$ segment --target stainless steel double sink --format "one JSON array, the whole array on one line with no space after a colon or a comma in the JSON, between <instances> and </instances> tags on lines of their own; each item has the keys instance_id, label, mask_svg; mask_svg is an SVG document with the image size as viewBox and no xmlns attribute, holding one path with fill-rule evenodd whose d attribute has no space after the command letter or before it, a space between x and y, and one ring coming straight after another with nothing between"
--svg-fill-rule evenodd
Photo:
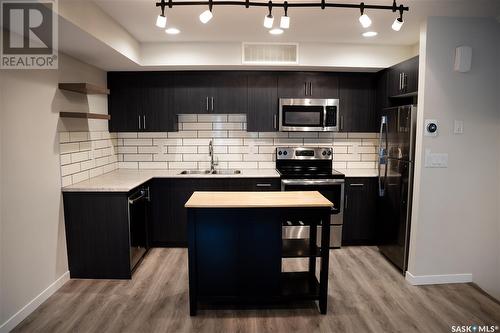
<instances>
[{"instance_id":1,"label":"stainless steel double sink","mask_svg":"<svg viewBox=\"0 0 500 333\"><path fill-rule=\"evenodd\" d=\"M216 174L222 175L226 175L241 174L241 170L229 169L223 169L219 170L212 170L214 171L208 170L184 170L179 174L184 175L194 175L211 174L218 175Z\"/></svg>"}]
</instances>

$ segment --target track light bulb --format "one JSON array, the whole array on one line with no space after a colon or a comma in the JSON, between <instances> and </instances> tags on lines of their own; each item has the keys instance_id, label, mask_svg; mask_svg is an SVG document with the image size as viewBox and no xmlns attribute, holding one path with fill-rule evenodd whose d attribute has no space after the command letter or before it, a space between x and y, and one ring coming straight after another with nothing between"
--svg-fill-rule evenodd
<instances>
[{"instance_id":1,"label":"track light bulb","mask_svg":"<svg viewBox=\"0 0 500 333\"><path fill-rule=\"evenodd\" d=\"M280 24L280 28L283 29L288 29L290 25L290 17L286 15L282 16L281 17Z\"/></svg>"},{"instance_id":2,"label":"track light bulb","mask_svg":"<svg viewBox=\"0 0 500 333\"><path fill-rule=\"evenodd\" d=\"M205 24L207 23L212 19L213 15L211 11L212 10L207 9L199 15L199 18L202 23Z\"/></svg>"},{"instance_id":3,"label":"track light bulb","mask_svg":"<svg viewBox=\"0 0 500 333\"><path fill-rule=\"evenodd\" d=\"M160 28L165 28L167 23L167 19L165 15L163 14L159 14L156 21L156 26Z\"/></svg>"},{"instance_id":4,"label":"track light bulb","mask_svg":"<svg viewBox=\"0 0 500 333\"><path fill-rule=\"evenodd\" d=\"M272 28L274 22L274 18L272 14L270 14L265 16L264 23L263 22L264 27L269 29Z\"/></svg>"},{"instance_id":5,"label":"track light bulb","mask_svg":"<svg viewBox=\"0 0 500 333\"><path fill-rule=\"evenodd\" d=\"M371 26L372 22L372 21L368 15L363 13L359 18L359 22L360 22L363 28L367 28Z\"/></svg>"},{"instance_id":6,"label":"track light bulb","mask_svg":"<svg viewBox=\"0 0 500 333\"><path fill-rule=\"evenodd\" d=\"M404 23L405 22L401 19L403 18L399 18L395 19L395 20L392 25L392 29L395 31L400 31Z\"/></svg>"}]
</instances>

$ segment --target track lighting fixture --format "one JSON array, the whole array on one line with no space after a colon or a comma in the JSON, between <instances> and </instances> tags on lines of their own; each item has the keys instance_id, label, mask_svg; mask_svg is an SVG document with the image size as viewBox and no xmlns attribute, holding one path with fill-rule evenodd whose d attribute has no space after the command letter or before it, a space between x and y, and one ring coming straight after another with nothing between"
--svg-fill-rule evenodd
<instances>
[{"instance_id":1,"label":"track lighting fixture","mask_svg":"<svg viewBox=\"0 0 500 333\"><path fill-rule=\"evenodd\" d=\"M392 25L392 29L396 31L400 31L404 23L403 16L403 10L401 7L403 6L400 6L400 17L395 19L395 20Z\"/></svg>"},{"instance_id":2,"label":"track lighting fixture","mask_svg":"<svg viewBox=\"0 0 500 333\"><path fill-rule=\"evenodd\" d=\"M256 7L268 7L268 14L265 16L263 24L267 29L272 29L271 34L279 34L283 33L283 29L288 29L290 25L290 18L287 13L288 7L303 8L319 8L323 9L332 8L346 8L359 9L361 13L359 21L363 28L371 27L372 21L369 16L365 13L365 9L374 10L390 10L395 13L399 11L400 16L392 23L392 30L399 31L404 24L403 15L403 11L409 11L409 7L401 5L397 5L396 0L393 0L392 6L382 5L372 5L361 2L360 4L350 3L339 3L327 2L327 0L320 0L317 2L295 2L289 3L285 0L281 3L263 2L256 0L160 0L156 3L156 7L161 7L161 14L157 16L156 25L161 28L165 28L167 23L167 18L164 11L167 5L169 9L175 6L208 6L208 9L199 15L200 21L205 24L213 18L212 10L214 5L221 6L244 6L245 8ZM273 6L284 8L284 14L280 20L279 28L273 29L274 19L272 12ZM367 34L373 37L372 32L367 32Z\"/></svg>"},{"instance_id":3,"label":"track lighting fixture","mask_svg":"<svg viewBox=\"0 0 500 333\"><path fill-rule=\"evenodd\" d=\"M213 16L212 12L212 8L213 4L212 5L212 0L209 0L209 8L200 14L199 17L200 21L204 24L208 23L212 18Z\"/></svg>"},{"instance_id":4,"label":"track lighting fixture","mask_svg":"<svg viewBox=\"0 0 500 333\"><path fill-rule=\"evenodd\" d=\"M165 15L165 1L163 0L159 4L161 7L161 14L157 16L156 25L156 26L160 28L164 28L166 27L167 19Z\"/></svg>"},{"instance_id":5,"label":"track lighting fixture","mask_svg":"<svg viewBox=\"0 0 500 333\"><path fill-rule=\"evenodd\" d=\"M269 29L273 28L272 27L274 22L274 18L272 14L272 3L273 2L269 1L268 6L269 10L269 14L265 16L263 26Z\"/></svg>"},{"instance_id":6,"label":"track lighting fixture","mask_svg":"<svg viewBox=\"0 0 500 333\"><path fill-rule=\"evenodd\" d=\"M361 16L359 17L359 21L361 24L363 28L367 28L371 26L372 22L372 21L368 15L364 13L364 5L363 1L360 5Z\"/></svg>"},{"instance_id":7,"label":"track lighting fixture","mask_svg":"<svg viewBox=\"0 0 500 333\"><path fill-rule=\"evenodd\" d=\"M285 15L281 16L280 24L280 28L283 29L288 29L290 25L290 18L287 14L288 7L288 3L286 0L284 3L284 14Z\"/></svg>"}]
</instances>

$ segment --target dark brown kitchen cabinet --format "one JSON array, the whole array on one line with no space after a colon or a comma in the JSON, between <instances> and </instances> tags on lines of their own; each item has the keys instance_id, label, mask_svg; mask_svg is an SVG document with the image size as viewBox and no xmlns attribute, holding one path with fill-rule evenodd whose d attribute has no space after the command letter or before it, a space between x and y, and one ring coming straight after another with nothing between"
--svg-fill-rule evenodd
<instances>
[{"instance_id":1,"label":"dark brown kitchen cabinet","mask_svg":"<svg viewBox=\"0 0 500 333\"><path fill-rule=\"evenodd\" d=\"M137 131L147 131L151 132L160 131L172 131L177 129L177 117L173 109L173 105L172 75L168 72L108 72L108 87L112 88L113 92L108 96L108 108L111 118L109 123L110 131L116 132Z\"/></svg>"},{"instance_id":2,"label":"dark brown kitchen cabinet","mask_svg":"<svg viewBox=\"0 0 500 333\"><path fill-rule=\"evenodd\" d=\"M152 204L152 219L150 227L153 246L164 246L183 247L187 246L187 210L184 205L194 191L280 191L280 178L173 178L170 179L154 179L151 190Z\"/></svg>"},{"instance_id":3,"label":"dark brown kitchen cabinet","mask_svg":"<svg viewBox=\"0 0 500 333\"><path fill-rule=\"evenodd\" d=\"M247 113L247 78L246 73L242 72L177 72L175 75L175 87L174 91L175 111L176 114L192 114L215 113Z\"/></svg>"},{"instance_id":4,"label":"dark brown kitchen cabinet","mask_svg":"<svg viewBox=\"0 0 500 333\"><path fill-rule=\"evenodd\" d=\"M247 131L252 132L270 132L277 131L278 111L278 75L272 72L257 72L248 74L248 99L247 122Z\"/></svg>"},{"instance_id":5,"label":"dark brown kitchen cabinet","mask_svg":"<svg viewBox=\"0 0 500 333\"><path fill-rule=\"evenodd\" d=\"M418 79L419 57L417 56L410 59L389 68L388 71L388 97L395 97L403 95L416 94L418 90Z\"/></svg>"},{"instance_id":6,"label":"dark brown kitchen cabinet","mask_svg":"<svg viewBox=\"0 0 500 333\"><path fill-rule=\"evenodd\" d=\"M376 243L377 213L378 179L375 177L369 178L346 178L345 187L344 212L344 221L342 233L342 241L343 245L370 245Z\"/></svg>"},{"instance_id":7,"label":"dark brown kitchen cabinet","mask_svg":"<svg viewBox=\"0 0 500 333\"><path fill-rule=\"evenodd\" d=\"M344 132L377 132L377 111L375 106L376 100L376 82L374 74L359 73L361 74L343 74L339 77L340 95L340 130Z\"/></svg>"},{"instance_id":8,"label":"dark brown kitchen cabinet","mask_svg":"<svg viewBox=\"0 0 500 333\"><path fill-rule=\"evenodd\" d=\"M280 73L278 80L278 98L338 98L339 94L339 83L337 73L307 72L290 72L286 73Z\"/></svg>"}]
</instances>

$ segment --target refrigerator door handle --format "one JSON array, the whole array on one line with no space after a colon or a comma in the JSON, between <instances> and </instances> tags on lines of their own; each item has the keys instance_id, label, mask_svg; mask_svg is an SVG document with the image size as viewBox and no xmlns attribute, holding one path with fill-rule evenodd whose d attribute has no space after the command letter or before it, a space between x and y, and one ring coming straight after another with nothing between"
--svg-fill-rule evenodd
<instances>
[{"instance_id":1,"label":"refrigerator door handle","mask_svg":"<svg viewBox=\"0 0 500 333\"><path fill-rule=\"evenodd\" d=\"M384 127L385 125L386 131L387 134L387 116L382 116L381 118L379 134L379 145L378 150L379 154L378 173L378 178L379 196L383 198L385 190L383 184L381 170L381 165L386 165L387 163L387 136L386 134L385 143L385 147L381 146L383 145L383 141Z\"/></svg>"}]
</instances>

